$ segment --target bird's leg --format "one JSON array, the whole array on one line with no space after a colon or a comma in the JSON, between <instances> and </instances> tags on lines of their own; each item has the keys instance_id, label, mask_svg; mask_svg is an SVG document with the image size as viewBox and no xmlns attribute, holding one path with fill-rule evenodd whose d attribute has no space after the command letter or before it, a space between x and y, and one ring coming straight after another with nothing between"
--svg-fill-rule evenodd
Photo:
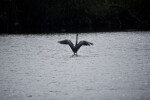
<instances>
[{"instance_id":1,"label":"bird's leg","mask_svg":"<svg viewBox=\"0 0 150 100\"><path fill-rule=\"evenodd\" d=\"M72 57L75 56L75 52L73 56L72 54Z\"/></svg>"},{"instance_id":2,"label":"bird's leg","mask_svg":"<svg viewBox=\"0 0 150 100\"><path fill-rule=\"evenodd\" d=\"M78 56L77 53L74 55Z\"/></svg>"},{"instance_id":3,"label":"bird's leg","mask_svg":"<svg viewBox=\"0 0 150 100\"><path fill-rule=\"evenodd\" d=\"M72 56L72 57L75 56L75 52Z\"/></svg>"},{"instance_id":4,"label":"bird's leg","mask_svg":"<svg viewBox=\"0 0 150 100\"><path fill-rule=\"evenodd\" d=\"M76 52L75 54L77 56L78 56Z\"/></svg>"}]
</instances>

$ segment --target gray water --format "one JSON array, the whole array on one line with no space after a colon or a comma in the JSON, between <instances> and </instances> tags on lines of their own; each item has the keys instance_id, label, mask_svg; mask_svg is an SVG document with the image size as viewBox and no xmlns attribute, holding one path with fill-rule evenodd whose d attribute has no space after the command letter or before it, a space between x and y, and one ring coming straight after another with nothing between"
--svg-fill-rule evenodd
<instances>
[{"instance_id":1,"label":"gray water","mask_svg":"<svg viewBox=\"0 0 150 100\"><path fill-rule=\"evenodd\" d=\"M79 40L86 40L95 44L89 47L81 47L78 53L78 56L72 56L73 54L69 46L65 45L58 44L57 41L65 39L69 39L75 42L76 34L67 34L59 35L60 34L49 35L0 35L0 100L150 100L150 36L150 32L108 32L104 33L92 33L87 34L79 33Z\"/></svg>"}]
</instances>

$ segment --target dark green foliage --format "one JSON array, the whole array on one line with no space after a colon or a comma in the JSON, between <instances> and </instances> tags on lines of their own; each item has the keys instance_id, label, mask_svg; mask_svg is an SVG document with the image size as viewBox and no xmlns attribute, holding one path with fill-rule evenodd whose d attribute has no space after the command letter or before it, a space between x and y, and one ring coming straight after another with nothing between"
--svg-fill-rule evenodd
<instances>
[{"instance_id":1,"label":"dark green foliage","mask_svg":"<svg viewBox=\"0 0 150 100\"><path fill-rule=\"evenodd\" d=\"M1 26L0 32L49 32L53 31L57 32L66 31L88 31L117 30L132 29L136 29L149 30L150 24L150 11L149 13L150 5L150 1L148 0L1 0L0 3L0 28Z\"/></svg>"}]
</instances>

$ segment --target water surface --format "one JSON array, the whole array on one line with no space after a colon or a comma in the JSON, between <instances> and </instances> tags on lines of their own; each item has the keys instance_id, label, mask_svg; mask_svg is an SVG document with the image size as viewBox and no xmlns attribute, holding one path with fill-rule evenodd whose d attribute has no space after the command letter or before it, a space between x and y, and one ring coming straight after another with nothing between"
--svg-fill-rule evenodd
<instances>
[{"instance_id":1,"label":"water surface","mask_svg":"<svg viewBox=\"0 0 150 100\"><path fill-rule=\"evenodd\" d=\"M0 100L149 100L150 98L150 36L150 32L110 32L106 33L95 33L87 34L79 33L79 40L86 40L95 44L89 47L81 47L78 53L78 56L72 56L73 54L69 46L58 44L57 41L65 39L70 39L75 43L76 34L65 34L61 35L57 34L51 35L3 35L0 36Z\"/></svg>"}]
</instances>

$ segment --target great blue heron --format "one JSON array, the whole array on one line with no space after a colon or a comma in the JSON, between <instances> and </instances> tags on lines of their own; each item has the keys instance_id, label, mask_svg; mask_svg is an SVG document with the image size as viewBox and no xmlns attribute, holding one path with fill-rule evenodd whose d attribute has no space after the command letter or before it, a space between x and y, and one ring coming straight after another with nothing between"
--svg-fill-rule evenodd
<instances>
[{"instance_id":1,"label":"great blue heron","mask_svg":"<svg viewBox=\"0 0 150 100\"><path fill-rule=\"evenodd\" d=\"M93 45L93 43L85 41L80 41L78 44L78 33L76 36L76 44L74 45L70 40L66 40L58 41L60 44L64 44L69 45L72 50L74 53L74 55L77 55L77 52L82 45L87 46Z\"/></svg>"}]
</instances>

